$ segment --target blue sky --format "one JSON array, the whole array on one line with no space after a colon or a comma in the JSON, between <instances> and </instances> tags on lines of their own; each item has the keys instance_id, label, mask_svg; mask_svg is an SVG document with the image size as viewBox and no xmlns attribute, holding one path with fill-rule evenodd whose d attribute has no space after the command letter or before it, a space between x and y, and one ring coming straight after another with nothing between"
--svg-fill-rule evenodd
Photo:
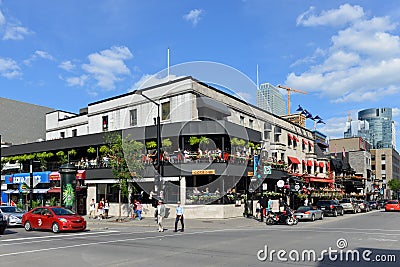
<instances>
[{"instance_id":1,"label":"blue sky","mask_svg":"<svg viewBox=\"0 0 400 267\"><path fill-rule=\"evenodd\" d=\"M272 1L268 0L218 1L164 1L104 0L100 1L78 0L60 1L0 0L0 96L72 112L77 112L89 103L131 91L145 77L163 70L167 64L167 48L170 47L170 65L196 61L210 61L227 65L241 71L256 83L256 65L259 65L259 83L268 82L274 85L280 84L308 92L308 95L291 93L292 114L299 104L315 115L322 117L327 124L318 124L318 129L332 138L342 137L348 113L355 119L358 110L379 107L392 107L397 127L400 114L399 104L400 68L400 7L397 1L319 1L292 0ZM233 88L250 103L255 104L255 90L246 88Z\"/></svg>"}]
</instances>

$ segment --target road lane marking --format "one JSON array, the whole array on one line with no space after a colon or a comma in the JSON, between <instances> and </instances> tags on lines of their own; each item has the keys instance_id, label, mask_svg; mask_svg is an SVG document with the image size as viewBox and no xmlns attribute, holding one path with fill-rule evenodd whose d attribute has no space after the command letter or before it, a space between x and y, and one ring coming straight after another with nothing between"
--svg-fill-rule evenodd
<instances>
[{"instance_id":1,"label":"road lane marking","mask_svg":"<svg viewBox=\"0 0 400 267\"><path fill-rule=\"evenodd\" d=\"M370 240L374 240L382 242L398 242L398 240L389 239L375 238L367 238Z\"/></svg>"}]
</instances>

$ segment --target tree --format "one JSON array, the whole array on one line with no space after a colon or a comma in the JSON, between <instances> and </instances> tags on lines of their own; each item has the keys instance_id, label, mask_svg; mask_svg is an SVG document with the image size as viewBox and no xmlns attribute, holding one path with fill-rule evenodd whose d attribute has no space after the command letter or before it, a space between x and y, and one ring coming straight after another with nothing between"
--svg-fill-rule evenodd
<instances>
[{"instance_id":1,"label":"tree","mask_svg":"<svg viewBox=\"0 0 400 267\"><path fill-rule=\"evenodd\" d=\"M94 147L90 147L87 149L87 153L92 154L96 153L96 149Z\"/></svg>"},{"instance_id":2,"label":"tree","mask_svg":"<svg viewBox=\"0 0 400 267\"><path fill-rule=\"evenodd\" d=\"M121 220L122 206L122 196L128 197L129 193L129 185L132 180L132 176L139 180L141 178L144 167L141 160L142 158L141 154L144 146L142 143L132 139L129 136L124 138L120 134L114 133L109 133L105 136L107 147L107 152L109 159L109 165L111 166L113 177L120 181L114 186L117 186L119 190L119 220Z\"/></svg>"},{"instance_id":3,"label":"tree","mask_svg":"<svg viewBox=\"0 0 400 267\"><path fill-rule=\"evenodd\" d=\"M398 193L400 189L400 180L396 179L394 179L394 178L390 180L387 184L387 185L390 189L396 193L396 198L398 198Z\"/></svg>"},{"instance_id":4,"label":"tree","mask_svg":"<svg viewBox=\"0 0 400 267\"><path fill-rule=\"evenodd\" d=\"M62 164L64 164L68 162L67 156L66 155L64 151L58 151L56 154L56 156L59 158L59 162Z\"/></svg>"}]
</instances>

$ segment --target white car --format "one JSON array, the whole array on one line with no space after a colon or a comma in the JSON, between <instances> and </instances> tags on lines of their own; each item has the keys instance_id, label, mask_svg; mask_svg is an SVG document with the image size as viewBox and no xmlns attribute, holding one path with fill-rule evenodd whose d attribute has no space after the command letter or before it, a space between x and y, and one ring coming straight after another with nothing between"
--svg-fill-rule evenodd
<instances>
[{"instance_id":1,"label":"white car","mask_svg":"<svg viewBox=\"0 0 400 267\"><path fill-rule=\"evenodd\" d=\"M25 211L15 206L0 206L0 209L3 213L7 219L8 223L8 226L22 226L22 216L25 212Z\"/></svg>"}]
</instances>

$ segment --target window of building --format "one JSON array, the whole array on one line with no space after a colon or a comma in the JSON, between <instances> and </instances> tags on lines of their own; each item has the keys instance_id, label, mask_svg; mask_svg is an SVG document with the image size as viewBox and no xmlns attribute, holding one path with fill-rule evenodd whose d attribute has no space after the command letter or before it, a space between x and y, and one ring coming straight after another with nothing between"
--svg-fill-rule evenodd
<instances>
[{"instance_id":1,"label":"window of building","mask_svg":"<svg viewBox=\"0 0 400 267\"><path fill-rule=\"evenodd\" d=\"M161 104L162 114L162 120L169 120L170 118L170 102L165 102Z\"/></svg>"},{"instance_id":2,"label":"window of building","mask_svg":"<svg viewBox=\"0 0 400 267\"><path fill-rule=\"evenodd\" d=\"M270 131L264 131L264 139L266 140L270 140Z\"/></svg>"},{"instance_id":3,"label":"window of building","mask_svg":"<svg viewBox=\"0 0 400 267\"><path fill-rule=\"evenodd\" d=\"M60 138L65 138L65 132L60 132Z\"/></svg>"},{"instance_id":4,"label":"window of building","mask_svg":"<svg viewBox=\"0 0 400 267\"><path fill-rule=\"evenodd\" d=\"M244 118L245 120L244 116L240 116L240 125L244 125Z\"/></svg>"},{"instance_id":5,"label":"window of building","mask_svg":"<svg viewBox=\"0 0 400 267\"><path fill-rule=\"evenodd\" d=\"M136 121L138 120L137 115L137 109L132 109L134 110L130 110L130 125L132 126L136 126L138 122Z\"/></svg>"},{"instance_id":6,"label":"window of building","mask_svg":"<svg viewBox=\"0 0 400 267\"><path fill-rule=\"evenodd\" d=\"M381 160L385 160L385 154L382 154L381 156Z\"/></svg>"},{"instance_id":7,"label":"window of building","mask_svg":"<svg viewBox=\"0 0 400 267\"><path fill-rule=\"evenodd\" d=\"M102 119L102 127L103 131L107 131L108 129L108 116L103 116Z\"/></svg>"},{"instance_id":8,"label":"window of building","mask_svg":"<svg viewBox=\"0 0 400 267\"><path fill-rule=\"evenodd\" d=\"M275 134L274 137L274 142L279 143L280 141L280 134Z\"/></svg>"},{"instance_id":9,"label":"window of building","mask_svg":"<svg viewBox=\"0 0 400 267\"><path fill-rule=\"evenodd\" d=\"M72 132L72 136L75 137L77 136L77 129L73 129Z\"/></svg>"},{"instance_id":10,"label":"window of building","mask_svg":"<svg viewBox=\"0 0 400 267\"><path fill-rule=\"evenodd\" d=\"M371 161L375 161L375 155L371 155Z\"/></svg>"},{"instance_id":11,"label":"window of building","mask_svg":"<svg viewBox=\"0 0 400 267\"><path fill-rule=\"evenodd\" d=\"M382 171L385 170L386 170L386 164L382 164L381 167Z\"/></svg>"},{"instance_id":12,"label":"window of building","mask_svg":"<svg viewBox=\"0 0 400 267\"><path fill-rule=\"evenodd\" d=\"M371 166L371 170L375 170L375 164L372 164Z\"/></svg>"},{"instance_id":13,"label":"window of building","mask_svg":"<svg viewBox=\"0 0 400 267\"><path fill-rule=\"evenodd\" d=\"M110 202L118 203L118 187L115 187L114 184L97 184L96 197L97 202L99 202L102 198L106 199ZM122 203L128 203L128 200L126 196L122 196Z\"/></svg>"},{"instance_id":14,"label":"window of building","mask_svg":"<svg viewBox=\"0 0 400 267\"><path fill-rule=\"evenodd\" d=\"M253 128L253 120L251 119L249 119L249 128Z\"/></svg>"}]
</instances>

